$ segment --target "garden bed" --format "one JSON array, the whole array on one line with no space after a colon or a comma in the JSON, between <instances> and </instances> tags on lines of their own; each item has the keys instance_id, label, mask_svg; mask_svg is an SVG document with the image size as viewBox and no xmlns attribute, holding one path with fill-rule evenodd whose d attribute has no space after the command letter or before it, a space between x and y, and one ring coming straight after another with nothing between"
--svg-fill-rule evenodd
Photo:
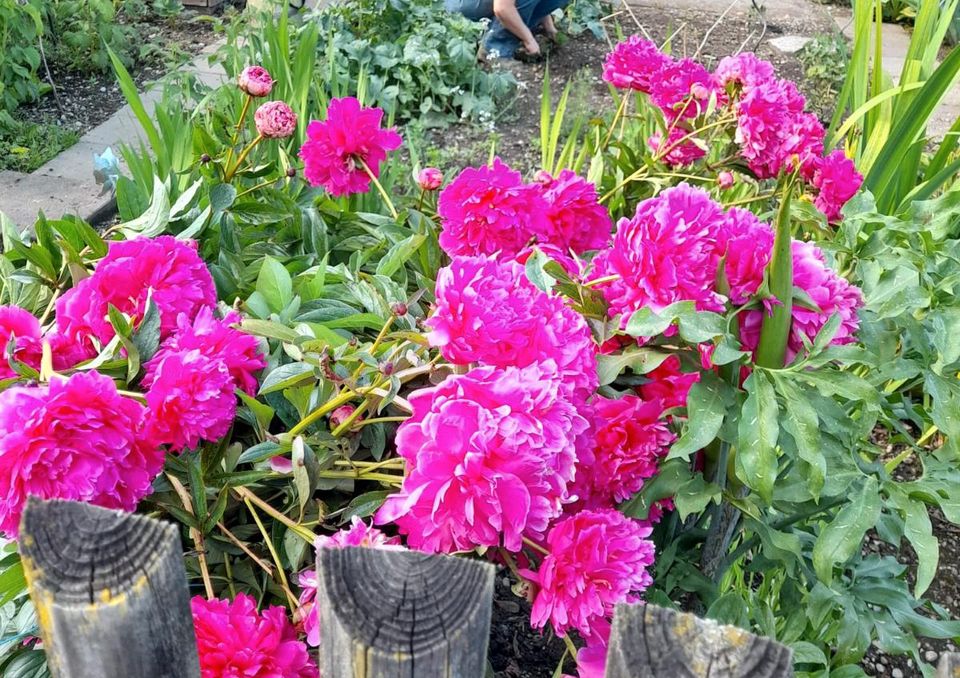
<instances>
[{"instance_id":1,"label":"garden bed","mask_svg":"<svg viewBox=\"0 0 960 678\"><path fill-rule=\"evenodd\" d=\"M21 105L15 113L17 124L12 130L0 130L0 168L23 172L32 171L75 143L83 134L105 121L125 104L112 69L100 71L79 72L51 58L49 79L44 69L39 74L41 81L48 85L51 78L56 88L56 94L51 90L34 102ZM130 72L140 89L181 66L218 39L216 24L218 18L241 1L224 3L208 14L187 8L167 19L150 14L135 24L141 40L140 54Z\"/></svg>"},{"instance_id":2,"label":"garden bed","mask_svg":"<svg viewBox=\"0 0 960 678\"><path fill-rule=\"evenodd\" d=\"M527 173L539 169L540 149L530 141L539 138L541 92L545 75L549 72L555 99L568 83L573 84L567 111L573 116L579 113L597 118L610 111L609 86L600 79L603 61L609 50L608 43L584 33L555 50L546 63L526 66L512 61L497 62L487 68L505 68L514 74L520 84L515 98L496 120L493 126L463 123L430 130L431 148L440 149L431 160L442 166L468 166L476 157L488 154L492 143L496 143L497 154L510 164ZM633 15L654 40L661 42L673 35L673 53L681 56L695 53L701 40L710 31L700 56L707 65L713 65L721 58L745 48L774 64L781 75L804 85L805 71L798 55L781 52L770 45L769 38L785 35L817 36L828 32L833 28L828 18L820 23L780 18L775 22L768 22L765 36L758 42L763 26L756 16L726 19L718 23L716 12L637 4L632 7ZM640 29L630 15L620 9L617 19L625 35L640 33ZM819 108L822 102L811 100L811 106ZM607 22L612 31L613 22Z\"/></svg>"}]
</instances>

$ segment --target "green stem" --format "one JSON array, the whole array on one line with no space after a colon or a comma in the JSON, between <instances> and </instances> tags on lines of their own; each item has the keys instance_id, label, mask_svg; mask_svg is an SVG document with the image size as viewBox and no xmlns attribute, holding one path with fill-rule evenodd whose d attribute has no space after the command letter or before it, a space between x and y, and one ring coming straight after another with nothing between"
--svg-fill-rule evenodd
<instances>
[{"instance_id":1,"label":"green stem","mask_svg":"<svg viewBox=\"0 0 960 678\"><path fill-rule=\"evenodd\" d=\"M224 176L224 183L229 182L240 168L243 162L255 146L264 139L263 134L259 134L250 144L245 147L238 157L235 166L231 169L227 170Z\"/></svg>"},{"instance_id":2,"label":"green stem","mask_svg":"<svg viewBox=\"0 0 960 678\"><path fill-rule=\"evenodd\" d=\"M398 219L398 214L389 196L378 179L374 174L363 158L357 157L356 159L363 168L380 194L392 216L395 220Z\"/></svg>"},{"instance_id":3,"label":"green stem","mask_svg":"<svg viewBox=\"0 0 960 678\"><path fill-rule=\"evenodd\" d=\"M224 164L224 168L228 167L232 158L234 148L236 144L245 119L252 101L253 97L249 95L247 95L240 115L235 127L230 146L228 149Z\"/></svg>"},{"instance_id":4,"label":"green stem","mask_svg":"<svg viewBox=\"0 0 960 678\"><path fill-rule=\"evenodd\" d=\"M756 356L756 364L763 367L780 368L784 366L787 344L792 322L793 290L792 236L790 225L790 205L794 184L794 176L786 182L776 221L776 232L772 255L768 268L768 282L770 292L779 303L772 309L772 313L763 317L759 344Z\"/></svg>"},{"instance_id":5,"label":"green stem","mask_svg":"<svg viewBox=\"0 0 960 678\"><path fill-rule=\"evenodd\" d=\"M357 395L353 391L345 390L315 410L311 412L305 417L289 431L289 436L292 438L306 430L309 426L319 420L325 415L338 407L347 403Z\"/></svg>"}]
</instances>

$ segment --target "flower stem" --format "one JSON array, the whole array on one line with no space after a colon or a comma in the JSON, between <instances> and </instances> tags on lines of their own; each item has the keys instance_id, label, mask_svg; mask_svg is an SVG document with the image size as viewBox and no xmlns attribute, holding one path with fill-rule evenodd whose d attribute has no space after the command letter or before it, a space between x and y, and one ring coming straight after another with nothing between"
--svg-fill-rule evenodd
<instances>
[{"instance_id":1,"label":"flower stem","mask_svg":"<svg viewBox=\"0 0 960 678\"><path fill-rule=\"evenodd\" d=\"M276 180L269 180L256 185L237 194L236 199L238 199L248 194L276 183Z\"/></svg>"},{"instance_id":2,"label":"flower stem","mask_svg":"<svg viewBox=\"0 0 960 678\"><path fill-rule=\"evenodd\" d=\"M262 134L258 134L256 138L241 151L233 168L227 170L224 176L224 182L229 182L240 168L243 162L255 146L261 142L264 138Z\"/></svg>"},{"instance_id":3,"label":"flower stem","mask_svg":"<svg viewBox=\"0 0 960 678\"><path fill-rule=\"evenodd\" d=\"M527 537L522 537L522 542L536 551L543 555L550 555L550 552L545 548Z\"/></svg>"},{"instance_id":4,"label":"flower stem","mask_svg":"<svg viewBox=\"0 0 960 678\"><path fill-rule=\"evenodd\" d=\"M197 552L199 565L206 595L208 600L212 600L215 596L206 559L206 550L203 535L196 527L190 527L189 532ZM189 493L177 477L167 472L166 477L183 504L184 510L192 516L197 517Z\"/></svg>"},{"instance_id":5,"label":"flower stem","mask_svg":"<svg viewBox=\"0 0 960 678\"><path fill-rule=\"evenodd\" d=\"M336 396L305 416L300 422L290 429L289 436L294 437L301 433L328 413L353 399L356 395L353 391L346 389Z\"/></svg>"},{"instance_id":6,"label":"flower stem","mask_svg":"<svg viewBox=\"0 0 960 678\"><path fill-rule=\"evenodd\" d=\"M238 120L235 126L233 135L231 139L231 143L228 149L224 164L224 167L228 167L233 154L233 151L236 144L246 116L253 98L252 96L247 95Z\"/></svg>"},{"instance_id":7,"label":"flower stem","mask_svg":"<svg viewBox=\"0 0 960 678\"><path fill-rule=\"evenodd\" d=\"M299 601L290 591L288 582L278 554L270 536L266 530L259 516L250 500L245 498L244 502L258 527L275 564L277 577L281 587L288 598L288 603L292 612L295 612L299 605Z\"/></svg>"},{"instance_id":8,"label":"flower stem","mask_svg":"<svg viewBox=\"0 0 960 678\"><path fill-rule=\"evenodd\" d=\"M380 182L363 158L358 157L356 158L365 171L380 194L392 216L395 220L399 218L398 214L389 196Z\"/></svg>"},{"instance_id":9,"label":"flower stem","mask_svg":"<svg viewBox=\"0 0 960 678\"><path fill-rule=\"evenodd\" d=\"M285 525L306 541L312 544L316 535L274 508L245 487L233 487L233 492L245 501L249 501L257 505L269 515Z\"/></svg>"}]
</instances>

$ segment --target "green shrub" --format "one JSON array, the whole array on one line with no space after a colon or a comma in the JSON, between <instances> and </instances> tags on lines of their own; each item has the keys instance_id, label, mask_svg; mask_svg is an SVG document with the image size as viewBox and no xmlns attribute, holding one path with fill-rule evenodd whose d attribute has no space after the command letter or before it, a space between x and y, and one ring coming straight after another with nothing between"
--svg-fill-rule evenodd
<instances>
[{"instance_id":1,"label":"green shrub","mask_svg":"<svg viewBox=\"0 0 960 678\"><path fill-rule=\"evenodd\" d=\"M19 104L37 98L40 91L37 73L41 63L41 57L38 47L38 37L42 31L42 26L39 3L35 0L22 4L16 0L0 0L0 116L16 108Z\"/></svg>"}]
</instances>

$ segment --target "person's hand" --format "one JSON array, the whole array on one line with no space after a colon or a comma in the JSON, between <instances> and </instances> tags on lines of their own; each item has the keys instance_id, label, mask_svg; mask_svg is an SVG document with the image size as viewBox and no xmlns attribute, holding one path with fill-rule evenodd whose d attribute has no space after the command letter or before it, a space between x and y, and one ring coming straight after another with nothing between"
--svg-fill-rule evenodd
<instances>
[{"instance_id":1,"label":"person's hand","mask_svg":"<svg viewBox=\"0 0 960 678\"><path fill-rule=\"evenodd\" d=\"M541 49L539 43L535 39L531 39L533 40L523 42L523 48L527 55L532 56L537 56L541 54Z\"/></svg>"}]
</instances>

